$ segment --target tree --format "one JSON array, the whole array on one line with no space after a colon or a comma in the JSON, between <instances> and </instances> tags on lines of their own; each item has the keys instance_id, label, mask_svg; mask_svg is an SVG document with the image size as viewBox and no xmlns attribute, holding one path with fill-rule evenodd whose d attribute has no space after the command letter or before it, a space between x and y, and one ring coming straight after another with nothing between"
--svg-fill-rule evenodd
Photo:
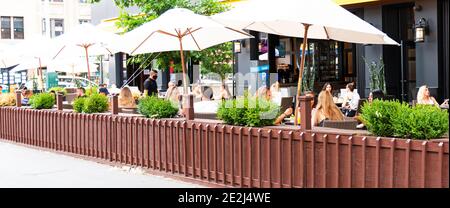
<instances>
[{"instance_id":1,"label":"tree","mask_svg":"<svg viewBox=\"0 0 450 208\"><path fill-rule=\"evenodd\" d=\"M208 16L228 10L228 6L220 3L216 0L201 0L194 2L187 0L115 0L115 4L122 9L119 16L118 26L123 28L127 31L130 31L139 26L158 17L165 12L173 8L187 8L199 14ZM202 51L188 52L184 52L190 55L194 62L201 62L202 73L214 72L220 75L223 79L226 73L231 73L231 68L230 64L232 57L232 50L231 43L226 43L209 48ZM140 64L144 66L149 63L142 63L146 60L151 60L151 57L158 57L156 60L157 68L164 70L168 70L172 61L175 72L181 72L181 63L179 52L165 52L157 55L149 54L144 54L135 56L131 59L131 63ZM141 9L142 15L135 15L127 13L124 9L132 6L136 6Z\"/></svg>"}]
</instances>

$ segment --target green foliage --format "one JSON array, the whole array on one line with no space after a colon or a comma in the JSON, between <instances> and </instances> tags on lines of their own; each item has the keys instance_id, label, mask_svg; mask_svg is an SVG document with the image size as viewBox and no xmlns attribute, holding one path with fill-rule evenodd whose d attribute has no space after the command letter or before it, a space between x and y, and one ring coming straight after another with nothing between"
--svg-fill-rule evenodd
<instances>
[{"instance_id":1,"label":"green foliage","mask_svg":"<svg viewBox=\"0 0 450 208\"><path fill-rule=\"evenodd\" d=\"M53 87L49 89L48 92L54 91L55 93L62 92L65 96L67 93L67 91L62 87Z\"/></svg>"},{"instance_id":2,"label":"green foliage","mask_svg":"<svg viewBox=\"0 0 450 208\"><path fill-rule=\"evenodd\" d=\"M369 68L370 82L369 86L371 91L378 89L382 90L385 95L387 94L385 81L385 77L384 68L385 66L382 58L380 58L378 63L374 61L373 61L369 63L363 56L364 61L365 61L368 68Z\"/></svg>"},{"instance_id":3,"label":"green foliage","mask_svg":"<svg viewBox=\"0 0 450 208\"><path fill-rule=\"evenodd\" d=\"M88 98L82 97L80 97L76 99L75 100L73 104L73 107L74 111L78 113L82 113L83 112L84 104L87 99Z\"/></svg>"},{"instance_id":4,"label":"green foliage","mask_svg":"<svg viewBox=\"0 0 450 208\"><path fill-rule=\"evenodd\" d=\"M361 117L370 132L378 136L390 137L392 136L405 138L424 139L439 138L447 132L449 123L447 110L444 111L434 106L428 105L418 105L411 109L406 103L401 103L397 101L385 101L375 100L370 104L365 104L362 108L362 113Z\"/></svg>"},{"instance_id":5,"label":"green foliage","mask_svg":"<svg viewBox=\"0 0 450 208\"><path fill-rule=\"evenodd\" d=\"M157 97L152 96L150 97L145 97L139 100L138 109L139 113L140 113L148 118L169 118L173 117L177 114L178 110L178 108L174 104L167 100L157 98Z\"/></svg>"},{"instance_id":6,"label":"green foliage","mask_svg":"<svg viewBox=\"0 0 450 208\"><path fill-rule=\"evenodd\" d=\"M48 93L40 93L32 96L29 101L30 104L33 109L52 109L55 104L55 98L52 94Z\"/></svg>"},{"instance_id":7,"label":"green foliage","mask_svg":"<svg viewBox=\"0 0 450 208\"><path fill-rule=\"evenodd\" d=\"M197 1L183 0L166 0L162 1L158 0L115 0L116 5L122 10L120 14L117 26L125 29L125 31L130 31L137 27L158 17L168 10L175 8L187 8L198 14L209 16L215 14L228 10L229 6L216 0L201 0ZM191 52L186 52L186 60L188 60L190 55L193 62L200 62L202 66L202 73L216 73L224 77L226 73L232 73L232 68L230 64L232 57L232 47L231 43L225 43L201 51ZM156 57L156 68L160 70L168 70L172 63L175 72L181 72L182 70L180 54L177 50L172 52L167 52L155 54L141 54L129 60L129 64L138 64L142 69L149 65L146 61L150 61ZM126 12L125 9L132 6L136 6L142 11L143 15L134 15Z\"/></svg>"},{"instance_id":8,"label":"green foliage","mask_svg":"<svg viewBox=\"0 0 450 208\"><path fill-rule=\"evenodd\" d=\"M98 91L98 87L92 86L85 89L87 90L85 92L86 96L88 96L88 97L95 94L99 94Z\"/></svg>"},{"instance_id":9,"label":"green foliage","mask_svg":"<svg viewBox=\"0 0 450 208\"><path fill-rule=\"evenodd\" d=\"M316 67L306 67L305 65L302 79L302 84L301 89L302 87L302 92L310 91L314 91L314 87L316 72Z\"/></svg>"},{"instance_id":10,"label":"green foliage","mask_svg":"<svg viewBox=\"0 0 450 208\"><path fill-rule=\"evenodd\" d=\"M90 114L91 113L100 113L104 112L108 110L108 98L104 95L96 93L86 98L83 104L83 108L82 112Z\"/></svg>"},{"instance_id":11,"label":"green foliage","mask_svg":"<svg viewBox=\"0 0 450 208\"><path fill-rule=\"evenodd\" d=\"M222 120L228 124L233 125L255 127L265 126L272 125L276 118L279 114L279 106L272 102L262 99L243 97L245 98L234 99L236 100L229 100L221 103L217 114L218 118Z\"/></svg>"}]
</instances>

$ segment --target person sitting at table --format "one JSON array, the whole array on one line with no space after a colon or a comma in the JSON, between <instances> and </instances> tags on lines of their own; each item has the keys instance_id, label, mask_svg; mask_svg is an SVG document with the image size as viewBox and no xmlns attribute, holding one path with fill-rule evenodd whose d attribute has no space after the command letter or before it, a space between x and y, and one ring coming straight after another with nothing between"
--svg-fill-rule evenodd
<instances>
[{"instance_id":1,"label":"person sitting at table","mask_svg":"<svg viewBox=\"0 0 450 208\"><path fill-rule=\"evenodd\" d=\"M282 99L281 93L281 91L278 80L277 82L273 83L270 88L271 96L271 101L278 104L279 105L281 105L281 97Z\"/></svg>"},{"instance_id":2,"label":"person sitting at table","mask_svg":"<svg viewBox=\"0 0 450 208\"><path fill-rule=\"evenodd\" d=\"M83 87L79 87L79 89L78 87L76 91L77 97L86 97L85 93L85 89Z\"/></svg>"},{"instance_id":3,"label":"person sitting at table","mask_svg":"<svg viewBox=\"0 0 450 208\"><path fill-rule=\"evenodd\" d=\"M344 116L337 106L334 103L332 97L330 93L326 91L322 91L319 95L318 97L318 101L317 105L315 109L312 113L312 125L315 126L322 126L324 120L335 120L340 121L344 119Z\"/></svg>"},{"instance_id":4,"label":"person sitting at table","mask_svg":"<svg viewBox=\"0 0 450 208\"><path fill-rule=\"evenodd\" d=\"M323 91L327 91L331 93L333 95L333 85L332 87L331 83L327 82L323 85L322 90ZM336 104L338 102L338 98L334 96L333 96L333 100Z\"/></svg>"},{"instance_id":5,"label":"person sitting at table","mask_svg":"<svg viewBox=\"0 0 450 208\"><path fill-rule=\"evenodd\" d=\"M119 108L136 108L136 102L129 87L126 87L122 88L118 97L118 102Z\"/></svg>"},{"instance_id":6,"label":"person sitting at table","mask_svg":"<svg viewBox=\"0 0 450 208\"><path fill-rule=\"evenodd\" d=\"M166 93L165 95L165 99L168 100L169 100L175 103L178 103L179 99L180 92L179 91L177 87L174 82L170 81L168 84L168 88Z\"/></svg>"},{"instance_id":7,"label":"person sitting at table","mask_svg":"<svg viewBox=\"0 0 450 208\"><path fill-rule=\"evenodd\" d=\"M281 124L284 119L289 117L291 116L293 112L293 108L291 107L292 108L287 108L284 113L277 117L277 118L274 123L276 125L277 125ZM308 92L305 92L305 96L306 96L314 98L315 97L314 92L310 91L306 91ZM313 107L315 103L314 99L311 100L311 101L311 106L312 112L316 110ZM298 107L298 123L300 123L300 107Z\"/></svg>"},{"instance_id":8,"label":"person sitting at table","mask_svg":"<svg viewBox=\"0 0 450 208\"><path fill-rule=\"evenodd\" d=\"M376 99L383 100L384 98L384 94L382 90L376 89L378 90L375 90L369 93L368 100L369 103L374 102L372 101Z\"/></svg>"},{"instance_id":9,"label":"person sitting at table","mask_svg":"<svg viewBox=\"0 0 450 208\"><path fill-rule=\"evenodd\" d=\"M27 89L28 90L23 90L22 93L22 97L21 104L24 105L29 105L29 100L33 94L32 91Z\"/></svg>"},{"instance_id":10,"label":"person sitting at table","mask_svg":"<svg viewBox=\"0 0 450 208\"><path fill-rule=\"evenodd\" d=\"M214 98L218 100L229 99L231 96L231 94L225 84L223 83L221 86L220 92L218 97Z\"/></svg>"},{"instance_id":11,"label":"person sitting at table","mask_svg":"<svg viewBox=\"0 0 450 208\"><path fill-rule=\"evenodd\" d=\"M206 101L209 100L204 94L202 91L201 86L198 84L194 84L193 87L192 94L194 95L194 99L202 101Z\"/></svg>"},{"instance_id":12,"label":"person sitting at table","mask_svg":"<svg viewBox=\"0 0 450 208\"><path fill-rule=\"evenodd\" d=\"M428 87L425 85L424 85L420 87L417 94L417 104L432 105L437 106L435 107L440 107L439 103L437 102L433 96L430 96L430 93ZM447 99L440 105L443 106L448 105L448 99Z\"/></svg>"},{"instance_id":13,"label":"person sitting at table","mask_svg":"<svg viewBox=\"0 0 450 208\"><path fill-rule=\"evenodd\" d=\"M272 97L272 95L270 90L267 86L264 86L260 87L257 91L255 95L256 98L265 99L268 101L270 101Z\"/></svg>"},{"instance_id":14,"label":"person sitting at table","mask_svg":"<svg viewBox=\"0 0 450 208\"><path fill-rule=\"evenodd\" d=\"M357 111L358 105L360 99L360 95L355 91L354 90L354 85L353 83L349 83L346 87L347 92L342 105L342 114L343 112L345 116L349 117L353 117L355 116Z\"/></svg>"}]
</instances>

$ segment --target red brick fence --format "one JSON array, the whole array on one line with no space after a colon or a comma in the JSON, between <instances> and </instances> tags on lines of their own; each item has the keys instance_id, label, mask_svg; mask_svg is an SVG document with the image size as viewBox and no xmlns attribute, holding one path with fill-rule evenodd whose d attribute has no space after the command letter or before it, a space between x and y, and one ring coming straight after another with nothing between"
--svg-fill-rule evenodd
<instances>
[{"instance_id":1,"label":"red brick fence","mask_svg":"<svg viewBox=\"0 0 450 208\"><path fill-rule=\"evenodd\" d=\"M98 158L120 163L138 166L211 183L237 187L415 187L449 187L449 151L448 140L440 142L409 140L329 134L311 131L290 130L273 128L255 128L239 127L198 121L172 120L156 120L137 117L116 116L109 114L97 114L91 115L51 110L36 110L13 107L0 107L0 138L10 141Z\"/></svg>"}]
</instances>

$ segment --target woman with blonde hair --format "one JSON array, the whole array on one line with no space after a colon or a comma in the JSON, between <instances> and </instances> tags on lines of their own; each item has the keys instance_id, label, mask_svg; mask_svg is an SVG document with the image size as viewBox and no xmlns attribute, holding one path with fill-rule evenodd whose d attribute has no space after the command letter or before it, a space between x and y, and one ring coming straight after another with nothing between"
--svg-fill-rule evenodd
<instances>
[{"instance_id":1,"label":"woman with blonde hair","mask_svg":"<svg viewBox=\"0 0 450 208\"><path fill-rule=\"evenodd\" d=\"M130 88L126 87L122 88L118 97L118 101L120 109L121 108L135 108L136 106L135 100L131 91Z\"/></svg>"},{"instance_id":2,"label":"woman with blonde hair","mask_svg":"<svg viewBox=\"0 0 450 208\"><path fill-rule=\"evenodd\" d=\"M256 93L255 97L260 98L260 99L263 98L267 100L267 101L271 100L272 97L271 92L269 88L265 86L261 86L263 87L260 87Z\"/></svg>"},{"instance_id":3,"label":"woman with blonde hair","mask_svg":"<svg viewBox=\"0 0 450 208\"><path fill-rule=\"evenodd\" d=\"M179 91L177 87L174 82L170 81L168 84L168 89L166 93L165 98L167 100L169 100L175 103L178 103L179 99L180 92Z\"/></svg>"},{"instance_id":4,"label":"woman with blonde hair","mask_svg":"<svg viewBox=\"0 0 450 208\"><path fill-rule=\"evenodd\" d=\"M417 94L417 104L433 105L437 107L439 107L440 106L438 102L436 101L434 97L430 96L430 93L428 87L425 85L424 85L420 87ZM441 104L442 106L447 105L448 105L448 99Z\"/></svg>"},{"instance_id":5,"label":"woman with blonde hair","mask_svg":"<svg viewBox=\"0 0 450 208\"><path fill-rule=\"evenodd\" d=\"M337 120L339 121L344 119L344 115L342 113L333 101L333 99L331 93L327 91L323 91L319 94L318 98L318 102L314 112L313 110L312 120L312 124L315 126L321 126L323 121L326 120Z\"/></svg>"}]
</instances>

